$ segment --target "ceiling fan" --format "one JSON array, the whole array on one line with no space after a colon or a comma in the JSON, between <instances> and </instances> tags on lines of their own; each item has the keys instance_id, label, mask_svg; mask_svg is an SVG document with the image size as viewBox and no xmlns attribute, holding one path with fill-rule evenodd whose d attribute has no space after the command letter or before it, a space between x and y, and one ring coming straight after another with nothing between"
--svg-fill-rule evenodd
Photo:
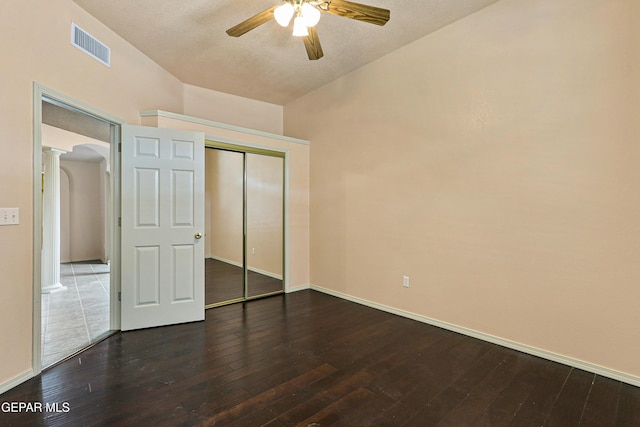
<instances>
[{"instance_id":1,"label":"ceiling fan","mask_svg":"<svg viewBox=\"0 0 640 427\"><path fill-rule=\"evenodd\" d=\"M315 26L319 21L322 12L357 20L381 26L386 24L390 18L390 10L343 0L283 0L283 5L275 6L257 14L226 31L228 35L238 37L252 30L274 18L282 27L287 27L293 18L293 35L302 37L309 59L316 60L323 56L323 52Z\"/></svg>"}]
</instances>

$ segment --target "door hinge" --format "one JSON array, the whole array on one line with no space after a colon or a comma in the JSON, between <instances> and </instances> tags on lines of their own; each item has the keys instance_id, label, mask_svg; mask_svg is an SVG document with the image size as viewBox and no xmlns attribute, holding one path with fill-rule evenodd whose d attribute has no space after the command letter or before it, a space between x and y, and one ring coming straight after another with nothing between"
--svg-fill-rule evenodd
<instances>
[{"instance_id":1,"label":"door hinge","mask_svg":"<svg viewBox=\"0 0 640 427\"><path fill-rule=\"evenodd\" d=\"M119 217L118 220L118 226L121 226L121 217Z\"/></svg>"},{"instance_id":2,"label":"door hinge","mask_svg":"<svg viewBox=\"0 0 640 427\"><path fill-rule=\"evenodd\" d=\"M118 301L121 302L121 291L119 291L118 294Z\"/></svg>"},{"instance_id":3,"label":"door hinge","mask_svg":"<svg viewBox=\"0 0 640 427\"><path fill-rule=\"evenodd\" d=\"M121 153L122 145L122 143L118 143L118 152Z\"/></svg>"}]
</instances>

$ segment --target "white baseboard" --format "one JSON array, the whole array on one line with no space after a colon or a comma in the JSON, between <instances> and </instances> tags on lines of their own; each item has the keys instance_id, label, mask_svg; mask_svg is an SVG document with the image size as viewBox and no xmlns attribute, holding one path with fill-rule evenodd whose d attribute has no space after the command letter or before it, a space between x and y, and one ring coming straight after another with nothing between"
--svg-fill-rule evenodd
<instances>
[{"instance_id":1,"label":"white baseboard","mask_svg":"<svg viewBox=\"0 0 640 427\"><path fill-rule=\"evenodd\" d=\"M208 256L205 257L208 258L223 262L234 266L242 268L244 264L224 258L221 257L208 255Z\"/></svg>"},{"instance_id":2,"label":"white baseboard","mask_svg":"<svg viewBox=\"0 0 640 427\"><path fill-rule=\"evenodd\" d=\"M290 287L287 291L286 289L286 293L291 293L300 291L305 290L307 290L311 288L310 285L306 284L308 285L303 285L294 287Z\"/></svg>"},{"instance_id":3,"label":"white baseboard","mask_svg":"<svg viewBox=\"0 0 640 427\"><path fill-rule=\"evenodd\" d=\"M35 376L33 370L30 370L26 372L17 376L10 380L4 383L0 384L0 395L9 390L19 385Z\"/></svg>"},{"instance_id":4,"label":"white baseboard","mask_svg":"<svg viewBox=\"0 0 640 427\"><path fill-rule=\"evenodd\" d=\"M90 257L88 258L84 258L69 260L61 260L60 262L61 264L80 263L91 261L96 261L97 263L106 264L107 262L100 257Z\"/></svg>"},{"instance_id":5,"label":"white baseboard","mask_svg":"<svg viewBox=\"0 0 640 427\"><path fill-rule=\"evenodd\" d=\"M252 267L248 267L248 270L260 274L280 280L284 280L283 279L282 275L278 275L274 273L268 272L267 271ZM242 263L235 262L221 257L213 256L208 256L205 258L209 258L242 268L243 267Z\"/></svg>"},{"instance_id":6,"label":"white baseboard","mask_svg":"<svg viewBox=\"0 0 640 427\"><path fill-rule=\"evenodd\" d=\"M393 314L408 318L428 324L502 346L576 368L636 386L640 387L640 377L635 376L608 368L527 345L442 321L395 308L356 297L319 286L314 285L310 285L310 289L314 290L363 305Z\"/></svg>"},{"instance_id":7,"label":"white baseboard","mask_svg":"<svg viewBox=\"0 0 640 427\"><path fill-rule=\"evenodd\" d=\"M270 277L279 280L283 280L283 279L282 275L280 275L263 270L256 268L252 267L248 267L248 270L256 273Z\"/></svg>"}]
</instances>

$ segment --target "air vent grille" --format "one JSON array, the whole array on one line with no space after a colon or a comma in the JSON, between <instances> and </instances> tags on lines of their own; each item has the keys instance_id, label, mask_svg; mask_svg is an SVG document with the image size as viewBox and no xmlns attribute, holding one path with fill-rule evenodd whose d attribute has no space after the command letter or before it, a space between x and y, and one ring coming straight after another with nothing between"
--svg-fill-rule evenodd
<instances>
[{"instance_id":1,"label":"air vent grille","mask_svg":"<svg viewBox=\"0 0 640 427\"><path fill-rule=\"evenodd\" d=\"M110 66L110 48L83 30L74 23L72 23L71 44L78 48L90 56L108 66Z\"/></svg>"}]
</instances>

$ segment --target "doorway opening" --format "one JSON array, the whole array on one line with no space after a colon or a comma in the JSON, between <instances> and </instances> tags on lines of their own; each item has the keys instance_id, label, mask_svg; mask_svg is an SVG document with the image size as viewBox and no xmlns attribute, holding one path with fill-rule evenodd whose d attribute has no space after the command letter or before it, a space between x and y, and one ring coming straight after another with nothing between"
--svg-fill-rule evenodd
<instances>
[{"instance_id":1,"label":"doorway opening","mask_svg":"<svg viewBox=\"0 0 640 427\"><path fill-rule=\"evenodd\" d=\"M62 285L57 289L46 290L43 283L41 310L42 352L42 366L47 367L98 341L110 331L110 258L107 219L109 192L109 170L110 160L108 142L86 137L86 143L73 145L72 150L61 154L57 171L47 171L48 161L43 171L44 190L48 189L47 180L51 178L50 173L59 173L59 256L55 256L59 264L59 276L53 281ZM68 140L75 138L68 129L52 128L51 116L57 107L43 101L43 147L56 146L58 137ZM43 217L43 230L50 214L45 210ZM109 139L108 127L103 138ZM70 123L64 123L65 128L71 128ZM49 155L45 147L44 158ZM43 271L43 278L48 277L47 273ZM92 126L102 126L98 123ZM43 192L43 197L49 196Z\"/></svg>"},{"instance_id":2,"label":"doorway opening","mask_svg":"<svg viewBox=\"0 0 640 427\"><path fill-rule=\"evenodd\" d=\"M284 293L284 269L285 156L284 152L235 145L211 141L205 141L205 234L206 238L205 261L205 307L209 308Z\"/></svg>"},{"instance_id":3,"label":"doorway opening","mask_svg":"<svg viewBox=\"0 0 640 427\"><path fill-rule=\"evenodd\" d=\"M118 170L117 146L119 141L121 120L111 117L55 91L35 84L34 89L34 358L34 372L52 366L103 339L119 328L120 310L117 298L119 287L119 240L115 220L119 211Z\"/></svg>"}]
</instances>

